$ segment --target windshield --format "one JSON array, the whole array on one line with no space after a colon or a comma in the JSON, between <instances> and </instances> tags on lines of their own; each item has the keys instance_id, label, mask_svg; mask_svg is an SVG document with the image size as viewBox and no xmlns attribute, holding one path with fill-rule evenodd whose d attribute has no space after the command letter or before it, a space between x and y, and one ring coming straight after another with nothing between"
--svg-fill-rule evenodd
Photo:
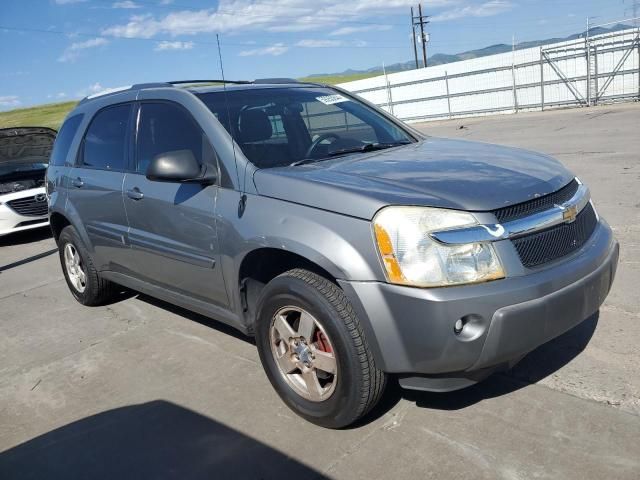
<instances>
[{"instance_id":1,"label":"windshield","mask_svg":"<svg viewBox=\"0 0 640 480\"><path fill-rule=\"evenodd\" d=\"M259 168L270 168L331 158L344 154L367 151L409 143L415 141L409 134L364 104L347 97L332 89L321 87L295 87L291 88L273 88L230 90L223 92L202 93L197 95L232 135L248 159Z\"/></svg>"}]
</instances>

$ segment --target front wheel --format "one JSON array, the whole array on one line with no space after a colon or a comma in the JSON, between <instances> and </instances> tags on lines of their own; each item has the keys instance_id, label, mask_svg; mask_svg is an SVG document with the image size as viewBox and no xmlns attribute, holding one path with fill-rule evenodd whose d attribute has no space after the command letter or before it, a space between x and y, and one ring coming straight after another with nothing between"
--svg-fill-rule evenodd
<instances>
[{"instance_id":1,"label":"front wheel","mask_svg":"<svg viewBox=\"0 0 640 480\"><path fill-rule=\"evenodd\" d=\"M329 428L342 428L354 422L366 414L380 400L386 381L386 375L377 369L356 315L341 289L332 282L310 271L295 269L278 276L265 286L259 301L256 331L256 339L260 356L269 380L285 403L296 413L311 422Z\"/></svg>"}]
</instances>

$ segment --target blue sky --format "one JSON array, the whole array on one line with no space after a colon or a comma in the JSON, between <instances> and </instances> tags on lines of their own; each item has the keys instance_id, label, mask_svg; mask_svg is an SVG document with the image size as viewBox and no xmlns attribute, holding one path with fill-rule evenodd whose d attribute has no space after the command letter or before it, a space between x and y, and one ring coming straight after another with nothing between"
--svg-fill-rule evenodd
<instances>
[{"instance_id":1,"label":"blue sky","mask_svg":"<svg viewBox=\"0 0 640 480\"><path fill-rule=\"evenodd\" d=\"M144 0L0 0L0 54L3 62L0 71L0 110L78 98L102 89L140 82L198 78L220 78L215 34L220 33L225 71L227 79L248 79L264 77L300 77L308 74L339 72L349 68L358 69L409 60L413 56L410 38L409 8L415 1L392 0ZM521 42L584 31L587 15L601 23L625 18L625 3L621 0L433 0L423 2L424 13L431 16L429 53L455 53L499 43L510 43L513 34Z\"/></svg>"}]
</instances>

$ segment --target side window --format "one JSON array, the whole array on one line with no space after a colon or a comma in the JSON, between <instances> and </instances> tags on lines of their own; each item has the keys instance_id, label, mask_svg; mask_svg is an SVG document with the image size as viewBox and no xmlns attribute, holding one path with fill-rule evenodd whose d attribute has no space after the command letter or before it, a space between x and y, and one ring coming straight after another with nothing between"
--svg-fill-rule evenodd
<instances>
[{"instance_id":1,"label":"side window","mask_svg":"<svg viewBox=\"0 0 640 480\"><path fill-rule=\"evenodd\" d=\"M67 119L63 124L56 137L50 159L49 164L55 166L64 166L69 149L84 115L82 114L78 114Z\"/></svg>"},{"instance_id":2,"label":"side window","mask_svg":"<svg viewBox=\"0 0 640 480\"><path fill-rule=\"evenodd\" d=\"M199 163L211 163L214 157L213 150L209 142L199 126L187 111L178 105L163 102L161 103L142 103L140 113L138 128L136 155L136 171L141 174L145 174L148 166L152 159L161 154L183 150L190 150Z\"/></svg>"},{"instance_id":3,"label":"side window","mask_svg":"<svg viewBox=\"0 0 640 480\"><path fill-rule=\"evenodd\" d=\"M131 109L131 104L126 104L107 108L98 112L92 121L85 135L82 162L83 166L99 169L118 171L122 171L126 165L127 151L127 134Z\"/></svg>"}]
</instances>

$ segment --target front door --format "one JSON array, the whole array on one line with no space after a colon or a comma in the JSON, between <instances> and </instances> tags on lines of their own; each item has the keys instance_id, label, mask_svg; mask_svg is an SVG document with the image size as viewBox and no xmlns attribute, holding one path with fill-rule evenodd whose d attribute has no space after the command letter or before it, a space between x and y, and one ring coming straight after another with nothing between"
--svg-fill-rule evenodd
<instances>
[{"instance_id":1,"label":"front door","mask_svg":"<svg viewBox=\"0 0 640 480\"><path fill-rule=\"evenodd\" d=\"M186 109L176 103L159 101L141 103L136 117L137 131L133 170L124 176L124 200L129 223L129 239L132 249L130 268L141 280L224 307L228 304L219 257L218 242L215 217L217 186L205 186L195 183L179 183L150 181L145 175L148 166L152 159L158 155L181 150L190 150L199 163L213 165L217 170L217 160L213 149L199 126Z\"/></svg>"},{"instance_id":2,"label":"front door","mask_svg":"<svg viewBox=\"0 0 640 480\"><path fill-rule=\"evenodd\" d=\"M126 241L128 227L122 195L124 169L128 162L130 121L133 104L121 104L100 110L93 118L84 136L77 164L69 171L68 200L70 204L68 208L75 211L83 222L91 245L86 246L93 249L92 259L99 270L121 271L126 263L128 247Z\"/></svg>"}]
</instances>

